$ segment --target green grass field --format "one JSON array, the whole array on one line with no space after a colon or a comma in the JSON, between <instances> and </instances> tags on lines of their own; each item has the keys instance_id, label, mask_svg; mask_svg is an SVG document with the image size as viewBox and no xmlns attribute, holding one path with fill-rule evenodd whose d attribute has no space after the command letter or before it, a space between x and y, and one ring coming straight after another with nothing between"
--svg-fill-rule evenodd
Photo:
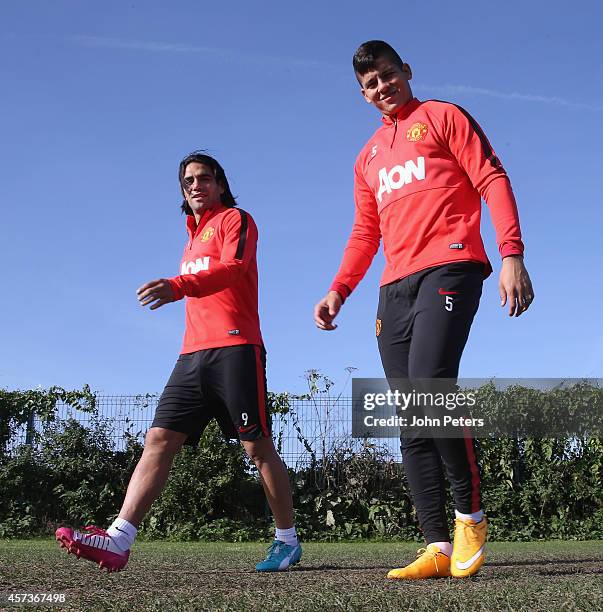
<instances>
[{"instance_id":1,"label":"green grass field","mask_svg":"<svg viewBox=\"0 0 603 612\"><path fill-rule=\"evenodd\" d=\"M0 591L4 595L0 606L5 610L7 593L66 593L68 609L95 610L227 610L246 611L291 610L376 610L380 612L404 610L485 610L603 610L603 542L490 543L487 563L477 576L467 580L444 579L416 582L386 581L384 577L388 569L413 560L417 545L410 543L369 543L305 544L303 561L291 571L277 574L256 574L253 567L266 551L266 544L137 542L126 571L115 574L102 573L95 564L68 555L51 540L0 541Z\"/></svg>"}]
</instances>

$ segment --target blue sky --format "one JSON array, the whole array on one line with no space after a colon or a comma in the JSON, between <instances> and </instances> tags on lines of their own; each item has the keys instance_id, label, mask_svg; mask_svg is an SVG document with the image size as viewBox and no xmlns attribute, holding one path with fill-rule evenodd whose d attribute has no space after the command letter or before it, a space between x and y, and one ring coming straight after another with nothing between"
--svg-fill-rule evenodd
<instances>
[{"instance_id":1,"label":"blue sky","mask_svg":"<svg viewBox=\"0 0 603 612\"><path fill-rule=\"evenodd\" d=\"M325 293L337 268L353 217L352 167L357 153L379 124L379 115L360 98L350 61L357 44L374 37L388 40L413 67L413 92L420 98L448 99L467 108L479 121L509 173L519 204L528 265L537 297L528 314L511 321L499 307L496 274L488 280L460 370L464 377L574 377L603 375L601 249L603 173L599 139L603 133L602 7L592 2L512 2L492 4L480 2L307 2L303 3L263 2L36 2L3 4L0 8L1 126L0 166L2 294L0 386L12 389L54 385L76 388L86 383L102 393L161 392L179 351L183 329L183 302L150 313L136 302L135 289L148 280L177 274L185 233L176 176L178 161L191 149L206 148L222 162L241 207L252 213L259 227L260 313L268 355L269 388L302 391L304 370L318 367L341 385L349 365L363 378L382 375L373 331L382 255L341 311L336 332L320 332L312 325L312 306ZM487 210L482 233L497 274L500 264Z\"/></svg>"}]
</instances>

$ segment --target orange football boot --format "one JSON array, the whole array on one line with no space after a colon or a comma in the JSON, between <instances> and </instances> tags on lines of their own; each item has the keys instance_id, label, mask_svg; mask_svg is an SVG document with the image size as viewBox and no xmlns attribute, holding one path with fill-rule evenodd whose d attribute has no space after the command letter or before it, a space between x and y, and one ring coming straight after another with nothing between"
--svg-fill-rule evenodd
<instances>
[{"instance_id":1,"label":"orange football boot","mask_svg":"<svg viewBox=\"0 0 603 612\"><path fill-rule=\"evenodd\" d=\"M451 575L450 570L450 558L446 555L434 544L429 544L426 548L422 548L417 551L417 559L413 562L405 567L391 570L387 575L387 579L419 579L443 577L447 577Z\"/></svg>"}]
</instances>

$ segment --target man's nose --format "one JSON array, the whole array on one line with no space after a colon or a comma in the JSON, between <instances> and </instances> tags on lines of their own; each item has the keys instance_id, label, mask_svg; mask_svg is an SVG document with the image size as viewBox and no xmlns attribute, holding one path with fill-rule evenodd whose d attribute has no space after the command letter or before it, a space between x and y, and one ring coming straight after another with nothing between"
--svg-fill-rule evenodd
<instances>
[{"instance_id":1,"label":"man's nose","mask_svg":"<svg viewBox=\"0 0 603 612\"><path fill-rule=\"evenodd\" d=\"M388 89L389 85L389 84L388 80L379 78L378 81L377 86L378 90L380 93Z\"/></svg>"}]
</instances>

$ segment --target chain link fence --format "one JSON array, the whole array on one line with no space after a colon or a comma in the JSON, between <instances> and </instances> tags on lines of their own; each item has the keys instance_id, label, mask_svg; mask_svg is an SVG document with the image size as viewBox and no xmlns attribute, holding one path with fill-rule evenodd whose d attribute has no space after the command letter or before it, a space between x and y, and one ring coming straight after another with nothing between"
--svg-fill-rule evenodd
<instances>
[{"instance_id":1,"label":"chain link fence","mask_svg":"<svg viewBox=\"0 0 603 612\"><path fill-rule=\"evenodd\" d=\"M282 458L289 467L294 468L310 463L313 457L319 461L335 449L360 449L365 441L352 438L352 397L340 397L336 399L319 397L312 399L290 399L290 411L286 415L272 414L272 426L273 438ZM84 426L90 426L99 419L104 422L111 432L115 450L124 450L126 443L126 433L142 442L145 434L151 424L159 398L155 395L105 395L96 397L97 414L80 411L59 402L56 415L58 420L74 418ZM42 424L36 420L30 420L29 424L17 431L10 444L12 449L24 443L33 443L34 433L43 434ZM398 439L370 440L386 451L395 462L402 462Z\"/></svg>"}]
</instances>

